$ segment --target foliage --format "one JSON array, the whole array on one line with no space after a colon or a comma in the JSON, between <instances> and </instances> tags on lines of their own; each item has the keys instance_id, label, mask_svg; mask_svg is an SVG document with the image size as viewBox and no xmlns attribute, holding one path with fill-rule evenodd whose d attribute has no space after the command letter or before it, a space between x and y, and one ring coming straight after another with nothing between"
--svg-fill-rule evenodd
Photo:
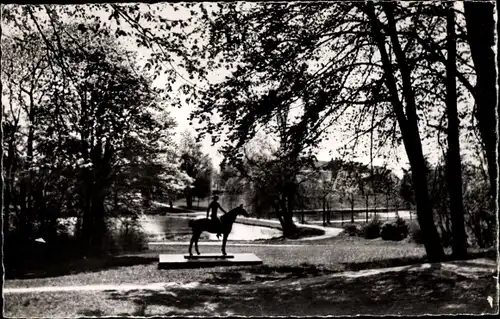
<instances>
[{"instance_id":1,"label":"foliage","mask_svg":"<svg viewBox=\"0 0 500 319\"><path fill-rule=\"evenodd\" d=\"M408 233L408 226L406 221L399 217L394 220L385 222L382 225L381 229L380 234L383 240L387 240L398 241L402 240L407 237Z\"/></svg>"},{"instance_id":2,"label":"foliage","mask_svg":"<svg viewBox=\"0 0 500 319\"><path fill-rule=\"evenodd\" d=\"M249 185L236 168L229 166L222 166L220 173L218 176L218 186L217 190L222 192L222 196L221 201L226 205L233 207L239 202L245 201L245 207L250 207L251 214L260 217L264 217L262 214L262 210L258 209L257 206L252 204L253 197L251 189L249 189Z\"/></svg>"},{"instance_id":3,"label":"foliage","mask_svg":"<svg viewBox=\"0 0 500 319\"><path fill-rule=\"evenodd\" d=\"M489 200L490 196L488 188L488 179L483 169L475 164L465 162L462 165L462 177L463 183L462 187L465 216L465 224L468 235L468 245L473 246L478 246L482 248L491 247L495 244L494 239L494 234L496 230L496 223L494 215L489 208ZM446 179L446 172L441 161L438 164L429 168L429 183L430 195L434 211L435 221L440 233L442 242L445 247L451 245L452 231L452 223L449 203L448 186Z\"/></svg>"},{"instance_id":4,"label":"foliage","mask_svg":"<svg viewBox=\"0 0 500 319\"><path fill-rule=\"evenodd\" d=\"M280 220L285 236L293 235L297 229L292 220L293 212L297 206L299 201L299 186L304 183L310 173L309 169L312 167L311 159L306 157L290 157L288 152L281 147L276 147L263 140L255 139L253 145L249 145L245 150L245 159L237 163L228 164L238 172L238 184L250 190L249 195L249 201L259 216L265 212L271 212Z\"/></svg>"},{"instance_id":5,"label":"foliage","mask_svg":"<svg viewBox=\"0 0 500 319\"><path fill-rule=\"evenodd\" d=\"M442 3L404 2L364 2L348 3L336 2L315 4L295 3L252 4L244 3L167 5L165 11L158 5L147 5L145 13L140 4L126 5L95 4L90 7L109 14L109 21L101 21L100 15L77 6L58 8L54 6L12 7L3 10L5 18L19 29L28 26L44 35L43 25L54 31L54 35L43 39L47 44L46 51L52 54L60 53L61 45L56 41L62 33L60 13L79 19L95 21L94 30L106 30L109 25L116 22L116 36L134 35L139 46L160 48L161 55L154 51L145 67L167 77L166 89L172 89L172 78L180 77L186 82L178 88L187 97L185 102L198 104L190 119L205 123L200 130L201 136L212 133L213 143L225 136L223 153L230 162L242 163L244 146L262 129L268 134L281 136L280 164L294 163L300 158L311 159L315 149L325 137L332 124L341 124L351 135L355 145L370 133L370 157L374 148L390 150L401 144L405 145L413 176L414 199L430 259L441 259L443 254L432 218L433 209L430 202L422 143L426 139L439 140L446 121L446 77L444 68L449 56L443 36L448 10ZM493 60L489 43L494 39L490 33L480 31L478 20L471 19L474 4L466 4L463 19L461 9L457 9L456 33L457 37L456 63L458 84L456 100L465 106L457 115L461 122L458 128L470 134L475 128L470 97L476 98L478 125L485 145L490 173L495 171L492 143L492 118L485 110L493 110L490 103L484 103L482 96L496 96L491 75ZM295 169L286 178L290 191L286 199L292 206L296 203ZM190 79L198 78L203 84L195 86L171 65L178 60ZM165 19L167 9L182 10L186 19ZM55 58L46 60L50 66L57 64L67 76L66 60ZM211 80L208 74L224 70L229 74L223 80ZM484 9L477 11L491 15L492 6L478 6ZM9 166L14 167L18 160L11 156ZM11 124L12 131L18 130L15 119ZM124 22L133 28L128 30L119 25ZM455 147L455 159L460 155ZM27 182L22 188L31 189ZM477 77L477 87L472 86ZM474 64L469 63L472 54ZM28 150L27 158L33 157Z\"/></svg>"},{"instance_id":6,"label":"foliage","mask_svg":"<svg viewBox=\"0 0 500 319\"><path fill-rule=\"evenodd\" d=\"M191 179L180 171L175 146L171 138L174 125L159 94L152 86L151 79L137 68L133 57L117 44L106 29L94 24L56 23L42 33L31 32L28 26L12 32L9 41L2 41L2 50L8 53L2 61L2 80L5 84L3 94L8 102L8 108L4 109L5 122L1 124L8 135L4 141L5 155L4 173L7 177L5 214L6 218L5 229L29 242L40 236L50 241L50 247L56 247L57 219L65 217L77 217L77 235L82 249L101 250L105 246L107 228L106 219L113 216L133 216L144 212L150 200L184 189ZM19 65L19 73L11 72Z\"/></svg>"},{"instance_id":7,"label":"foliage","mask_svg":"<svg viewBox=\"0 0 500 319\"><path fill-rule=\"evenodd\" d=\"M362 229L362 228L359 224L353 223L348 223L343 226L345 232L350 236L357 236L361 233Z\"/></svg>"},{"instance_id":8,"label":"foliage","mask_svg":"<svg viewBox=\"0 0 500 319\"><path fill-rule=\"evenodd\" d=\"M491 210L489 202L490 194L488 190L488 182L481 167L469 164L463 167L464 176L463 180L464 206L466 213L465 220L469 234L469 244L473 246L478 246L482 248L495 246L497 240L497 221L495 213Z\"/></svg>"},{"instance_id":9,"label":"foliage","mask_svg":"<svg viewBox=\"0 0 500 319\"><path fill-rule=\"evenodd\" d=\"M139 223L137 218L133 217L128 217L120 219L115 219L113 222L113 227L110 232L112 236L113 246L116 253L127 253L141 251L147 249L147 244L146 237Z\"/></svg>"},{"instance_id":10,"label":"foliage","mask_svg":"<svg viewBox=\"0 0 500 319\"><path fill-rule=\"evenodd\" d=\"M448 247L451 243L452 234L451 221L451 216L449 206L449 201L448 190L446 180L446 172L441 162L437 165L429 169L428 182L429 183L430 197L433 207L434 216L435 222L438 228L443 246Z\"/></svg>"},{"instance_id":11,"label":"foliage","mask_svg":"<svg viewBox=\"0 0 500 319\"><path fill-rule=\"evenodd\" d=\"M180 168L190 177L193 179L193 183L184 189L184 194L186 197L188 208L192 208L192 197L202 198L208 196L211 190L211 183L212 165L210 157L201 151L201 145L197 143L189 131L183 132L179 147L181 155L181 164Z\"/></svg>"},{"instance_id":12,"label":"foliage","mask_svg":"<svg viewBox=\"0 0 500 319\"><path fill-rule=\"evenodd\" d=\"M361 230L361 234L364 238L369 239L374 239L380 237L382 223L378 218L374 218L369 222L365 224L364 224Z\"/></svg>"}]
</instances>

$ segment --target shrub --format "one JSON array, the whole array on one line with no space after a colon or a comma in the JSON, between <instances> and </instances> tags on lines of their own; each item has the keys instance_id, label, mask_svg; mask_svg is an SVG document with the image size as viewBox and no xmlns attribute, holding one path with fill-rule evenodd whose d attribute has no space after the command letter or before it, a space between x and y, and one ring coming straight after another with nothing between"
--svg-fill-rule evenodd
<instances>
[{"instance_id":1,"label":"shrub","mask_svg":"<svg viewBox=\"0 0 500 319\"><path fill-rule=\"evenodd\" d=\"M381 231L381 235L382 239L387 240L399 241L407 237L408 233L408 226L405 220L399 217L394 220L385 222L382 226Z\"/></svg>"},{"instance_id":2,"label":"shrub","mask_svg":"<svg viewBox=\"0 0 500 319\"><path fill-rule=\"evenodd\" d=\"M361 231L361 227L358 225L353 223L349 223L349 224L344 225L344 232L348 233L351 236L355 236L359 235Z\"/></svg>"},{"instance_id":3,"label":"shrub","mask_svg":"<svg viewBox=\"0 0 500 319\"><path fill-rule=\"evenodd\" d=\"M147 249L147 243L146 236L143 231L142 228L138 222L137 218L125 218L121 220L116 219L110 222L109 232L108 234L110 243L106 250L112 253L121 253L141 251L142 250Z\"/></svg>"},{"instance_id":4,"label":"shrub","mask_svg":"<svg viewBox=\"0 0 500 319\"><path fill-rule=\"evenodd\" d=\"M374 239L380 237L381 228L382 222L376 218L373 218L369 223L365 224L362 230L363 237L367 239Z\"/></svg>"}]
</instances>

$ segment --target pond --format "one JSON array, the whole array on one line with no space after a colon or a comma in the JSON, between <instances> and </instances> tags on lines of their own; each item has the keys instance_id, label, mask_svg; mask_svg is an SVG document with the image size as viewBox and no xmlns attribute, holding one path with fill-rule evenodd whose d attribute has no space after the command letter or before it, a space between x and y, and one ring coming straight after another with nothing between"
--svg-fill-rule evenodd
<instances>
[{"instance_id":1,"label":"pond","mask_svg":"<svg viewBox=\"0 0 500 319\"><path fill-rule=\"evenodd\" d=\"M186 217L151 215L144 215L139 218L138 222L146 236L146 241L189 241L191 237L191 230L188 226L188 220L200 218L198 216ZM248 240L267 239L281 236L282 232L277 229L266 227L262 227L235 223L227 240ZM75 216L68 218L61 218L57 221L65 227L70 234L74 235L76 220ZM201 240L217 240L216 234L212 234L204 232L201 236ZM116 229L120 229L121 219L111 219Z\"/></svg>"},{"instance_id":2,"label":"pond","mask_svg":"<svg viewBox=\"0 0 500 319\"><path fill-rule=\"evenodd\" d=\"M191 237L191 228L188 227L188 221L190 218L171 216L145 215L140 218L139 222L149 241L161 241L165 240L174 241L189 241ZM282 232L277 229L266 227L262 227L235 223L228 238L229 241L234 240L250 240L265 239L282 236ZM217 240L216 234L212 234L204 232L201 237L202 240ZM197 219L194 217L190 219Z\"/></svg>"}]
</instances>

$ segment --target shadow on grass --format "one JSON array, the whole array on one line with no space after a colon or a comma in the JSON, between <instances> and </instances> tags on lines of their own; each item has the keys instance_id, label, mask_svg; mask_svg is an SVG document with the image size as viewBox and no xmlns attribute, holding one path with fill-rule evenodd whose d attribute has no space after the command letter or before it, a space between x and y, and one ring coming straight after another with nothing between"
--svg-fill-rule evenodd
<instances>
[{"instance_id":1,"label":"shadow on grass","mask_svg":"<svg viewBox=\"0 0 500 319\"><path fill-rule=\"evenodd\" d=\"M224 284L252 284L258 282L263 282L279 280L296 279L316 277L333 273L340 271L341 269L334 270L330 268L318 267L314 265L302 264L302 265L293 267L287 266L272 267L264 265L257 267L246 268L235 267L223 272L217 272L211 273L211 277L204 280L200 283L215 285Z\"/></svg>"},{"instance_id":2,"label":"shadow on grass","mask_svg":"<svg viewBox=\"0 0 500 319\"><path fill-rule=\"evenodd\" d=\"M103 311L99 309L95 310L92 310L88 309L86 310L82 310L84 311L79 312L79 316L80 315L87 317L100 317L104 315Z\"/></svg>"},{"instance_id":3,"label":"shadow on grass","mask_svg":"<svg viewBox=\"0 0 500 319\"><path fill-rule=\"evenodd\" d=\"M380 260L376 260L367 262L353 263L344 263L345 269L352 271L356 271L368 269L384 268L393 267L412 265L418 264L425 263L429 262L426 257L405 257L401 258L395 258ZM488 250L478 251L470 251L467 256L464 260L468 260L480 258L485 258L493 260L496 260L497 256L497 252L493 248ZM454 261L457 263L460 263L460 261L456 261L452 255L448 253L445 257L443 261Z\"/></svg>"},{"instance_id":4,"label":"shadow on grass","mask_svg":"<svg viewBox=\"0 0 500 319\"><path fill-rule=\"evenodd\" d=\"M213 316L230 314L248 316L264 316L356 315L360 314L383 315L392 314L411 315L422 314L493 313L495 309L490 307L485 296L494 295L496 290L495 281L491 278L472 279L461 277L455 274L442 272L438 267L411 272L385 273L362 278L320 278L316 280L268 285L253 282L242 285L233 284L243 277L234 274L220 277L209 284L196 287L176 288L160 291L143 291L113 292L110 296L113 300L131 301L141 308L145 316L158 315L168 315Z\"/></svg>"},{"instance_id":5,"label":"shadow on grass","mask_svg":"<svg viewBox=\"0 0 500 319\"><path fill-rule=\"evenodd\" d=\"M357 263L342 263L331 265L327 267L319 267L315 265L303 263L296 266L288 266L272 267L264 265L257 267L248 268L232 267L213 273L212 278L207 279L206 283L214 284L231 282L237 284L246 283L247 279L240 274L243 272L247 272L252 276L254 281L266 281L284 279L294 279L319 276L323 275L347 270L354 271L391 267L414 265L429 261L424 257L405 257L403 258L396 258ZM8 268L5 275L6 279L24 279L54 277L80 273L85 272L94 272L122 267L151 264L158 262L158 253L143 255L124 255L118 256L96 257L85 259L59 261L44 265L36 265L31 269L16 272ZM469 252L467 259L486 258L496 261L497 251L491 248L490 250L474 251ZM454 264L478 267L488 267L480 264L463 263L455 260ZM452 262L453 257L449 255L445 259Z\"/></svg>"},{"instance_id":6,"label":"shadow on grass","mask_svg":"<svg viewBox=\"0 0 500 319\"><path fill-rule=\"evenodd\" d=\"M125 256L94 257L86 259L81 259L65 261L59 261L44 265L37 265L37 267L31 269L27 268L21 271L10 271L8 268L5 275L5 279L26 279L37 278L54 277L80 273L85 272L95 272L114 268L150 264L158 261L158 257L142 256Z\"/></svg>"}]
</instances>

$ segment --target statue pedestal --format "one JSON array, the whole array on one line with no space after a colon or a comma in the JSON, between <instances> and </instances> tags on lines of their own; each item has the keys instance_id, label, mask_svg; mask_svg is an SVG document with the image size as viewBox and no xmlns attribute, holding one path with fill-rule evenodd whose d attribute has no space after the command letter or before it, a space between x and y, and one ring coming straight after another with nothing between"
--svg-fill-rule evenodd
<instances>
[{"instance_id":1,"label":"statue pedestal","mask_svg":"<svg viewBox=\"0 0 500 319\"><path fill-rule=\"evenodd\" d=\"M190 256L188 255L184 255L184 258L187 259L191 260L204 259L229 259L234 258L234 255L222 255L210 254L208 255L194 255Z\"/></svg>"},{"instance_id":2,"label":"statue pedestal","mask_svg":"<svg viewBox=\"0 0 500 319\"><path fill-rule=\"evenodd\" d=\"M263 263L255 254L249 253L243 253L239 254L235 254L226 256L213 254L207 255L196 255L190 256L182 254L160 254L158 268L161 269L171 269L196 268L222 266L231 266L254 265L259 265Z\"/></svg>"}]
</instances>

